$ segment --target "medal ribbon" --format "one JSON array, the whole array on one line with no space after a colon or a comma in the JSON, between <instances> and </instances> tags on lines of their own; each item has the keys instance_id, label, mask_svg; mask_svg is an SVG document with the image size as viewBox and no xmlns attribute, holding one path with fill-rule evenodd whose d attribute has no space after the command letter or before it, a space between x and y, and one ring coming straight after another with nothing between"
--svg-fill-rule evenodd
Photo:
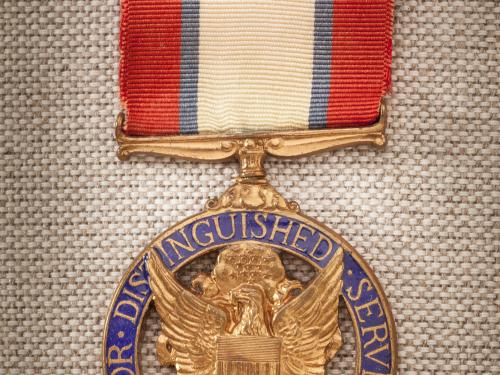
<instances>
[{"instance_id":1,"label":"medal ribbon","mask_svg":"<svg viewBox=\"0 0 500 375\"><path fill-rule=\"evenodd\" d=\"M378 119L381 100L390 88L390 71L392 44L392 22L393 0L252 0L122 0L120 82L121 100L127 116L126 134L135 135L228 134L315 129L371 125Z\"/></svg>"}]
</instances>

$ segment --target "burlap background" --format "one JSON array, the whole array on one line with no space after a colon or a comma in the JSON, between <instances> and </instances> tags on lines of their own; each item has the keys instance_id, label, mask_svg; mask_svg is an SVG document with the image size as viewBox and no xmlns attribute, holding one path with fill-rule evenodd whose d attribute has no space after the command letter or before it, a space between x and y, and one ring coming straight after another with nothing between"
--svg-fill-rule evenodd
<instances>
[{"instance_id":1,"label":"burlap background","mask_svg":"<svg viewBox=\"0 0 500 375\"><path fill-rule=\"evenodd\" d=\"M114 288L129 263L151 238L180 219L199 211L207 199L223 192L236 172L236 164L204 164L148 158L119 163L114 154L113 121L119 110L117 90L117 38L119 14L118 0L0 1L0 205L0 374L99 374L103 319ZM499 263L499 153L498 66L500 5L494 1L397 1L396 9L393 90L390 106L389 144L384 151L361 148L289 162L271 160L267 164L271 180L286 197L299 200L304 211L336 229L366 257L386 288L399 328L400 374L500 374ZM174 374L173 370L156 367L153 344L159 327L154 313L148 318L143 355L144 374ZM352 335L347 320L344 325L346 345L331 367L330 374L351 373L353 361ZM299 277L304 271L299 263L291 262Z\"/></svg>"}]
</instances>

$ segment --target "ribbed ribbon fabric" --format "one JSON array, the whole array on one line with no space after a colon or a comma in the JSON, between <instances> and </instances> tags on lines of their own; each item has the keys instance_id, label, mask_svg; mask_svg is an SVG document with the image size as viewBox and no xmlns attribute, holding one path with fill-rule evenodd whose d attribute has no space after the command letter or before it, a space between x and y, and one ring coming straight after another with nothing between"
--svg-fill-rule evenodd
<instances>
[{"instance_id":1,"label":"ribbed ribbon fabric","mask_svg":"<svg viewBox=\"0 0 500 375\"><path fill-rule=\"evenodd\" d=\"M122 0L120 84L121 98L127 117L126 134L135 135L225 134L314 129L370 125L378 119L381 99L390 88L393 0L177 0Z\"/></svg>"}]
</instances>

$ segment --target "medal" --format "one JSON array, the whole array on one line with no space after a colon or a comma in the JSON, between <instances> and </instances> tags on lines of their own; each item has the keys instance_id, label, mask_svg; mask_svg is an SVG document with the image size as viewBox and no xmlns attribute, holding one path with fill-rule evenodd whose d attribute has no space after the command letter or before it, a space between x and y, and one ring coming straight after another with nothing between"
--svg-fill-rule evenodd
<instances>
[{"instance_id":1,"label":"medal","mask_svg":"<svg viewBox=\"0 0 500 375\"><path fill-rule=\"evenodd\" d=\"M103 374L108 375L140 375L141 326L147 309L156 308L162 324L156 347L158 359L163 366L175 366L177 374L236 375L279 375L322 374L343 343L339 324L339 300L344 301L352 321L356 339L355 374L371 375L396 374L396 331L389 304L374 273L350 244L335 232L303 213L298 202L287 200L267 181L263 163L266 156L292 158L359 144L384 145L387 116L382 99L390 84L392 5L391 0L281 1L275 2L122 0L120 89L125 111L117 118L116 135L121 160L136 154L151 154L205 161L239 160L241 172L227 192L208 201L203 211L173 226L152 240L127 269L112 299L105 324L103 342ZM182 284L176 274L194 260L215 253L217 258L212 268L191 278L189 285ZM312 279L306 283L291 277L283 263L283 254L296 257L315 270Z\"/></svg>"}]
</instances>

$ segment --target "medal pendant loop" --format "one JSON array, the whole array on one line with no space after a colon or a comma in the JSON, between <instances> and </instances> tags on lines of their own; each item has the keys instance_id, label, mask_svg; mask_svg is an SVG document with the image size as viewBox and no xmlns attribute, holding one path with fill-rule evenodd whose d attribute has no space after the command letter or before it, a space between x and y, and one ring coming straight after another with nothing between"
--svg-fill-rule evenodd
<instances>
[{"instance_id":1,"label":"medal pendant loop","mask_svg":"<svg viewBox=\"0 0 500 375\"><path fill-rule=\"evenodd\" d=\"M239 181L245 181L254 180L265 182L266 173L264 167L264 162L266 155L263 142L262 140L249 138L241 141L237 156L240 164L240 172Z\"/></svg>"}]
</instances>

